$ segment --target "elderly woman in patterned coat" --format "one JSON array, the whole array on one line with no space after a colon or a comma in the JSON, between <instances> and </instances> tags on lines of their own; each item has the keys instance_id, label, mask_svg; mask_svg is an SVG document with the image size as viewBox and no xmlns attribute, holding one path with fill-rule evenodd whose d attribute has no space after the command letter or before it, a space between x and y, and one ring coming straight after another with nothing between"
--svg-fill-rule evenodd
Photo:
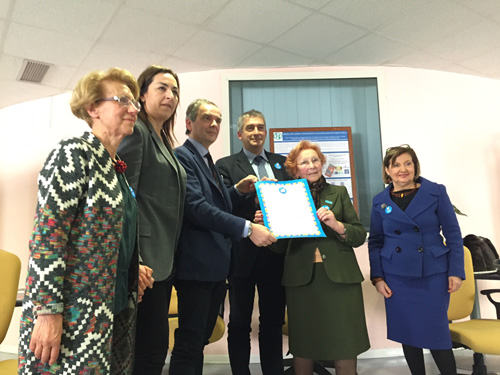
<instances>
[{"instance_id":1,"label":"elderly woman in patterned coat","mask_svg":"<svg viewBox=\"0 0 500 375\"><path fill-rule=\"evenodd\" d=\"M131 374L132 370L136 308L139 296L145 288L152 285L151 269L139 269L137 242L137 210L133 192L129 187L124 174L126 166L115 153L123 137L132 133L140 106L137 101L139 89L135 78L126 70L113 68L105 72L92 72L79 81L73 93L70 104L73 114L87 122L92 130L80 137L63 140L49 155L38 177L39 191L33 232L30 242L30 255L21 322L19 357L19 374Z\"/></svg>"}]
</instances>

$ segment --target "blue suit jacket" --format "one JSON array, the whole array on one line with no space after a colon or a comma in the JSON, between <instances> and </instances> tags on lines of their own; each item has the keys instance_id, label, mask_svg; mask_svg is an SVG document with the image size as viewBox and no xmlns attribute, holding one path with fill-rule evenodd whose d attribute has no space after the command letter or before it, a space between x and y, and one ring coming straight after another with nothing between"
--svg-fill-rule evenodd
<instances>
[{"instance_id":1,"label":"blue suit jacket","mask_svg":"<svg viewBox=\"0 0 500 375\"><path fill-rule=\"evenodd\" d=\"M409 277L423 277L440 273L447 272L449 276L457 276L465 280L464 265L463 244L461 233L456 216L449 198L443 185L437 184L420 177L421 185L413 200L404 212L393 202L390 196L392 184L373 198L369 242L368 240L371 271L371 278L378 277L384 277L386 273ZM441 230L446 239L446 245L444 244Z\"/></svg>"},{"instance_id":2,"label":"blue suit jacket","mask_svg":"<svg viewBox=\"0 0 500 375\"><path fill-rule=\"evenodd\" d=\"M230 270L231 258L231 240L240 241L245 225L245 219L232 215L232 201L241 199L234 188L227 189L218 173L217 177L219 181L220 190L203 158L188 139L183 145L176 149L178 159L184 167L187 175L187 185L183 226L176 256L176 278L183 280L212 281L221 281L227 278Z\"/></svg>"}]
</instances>

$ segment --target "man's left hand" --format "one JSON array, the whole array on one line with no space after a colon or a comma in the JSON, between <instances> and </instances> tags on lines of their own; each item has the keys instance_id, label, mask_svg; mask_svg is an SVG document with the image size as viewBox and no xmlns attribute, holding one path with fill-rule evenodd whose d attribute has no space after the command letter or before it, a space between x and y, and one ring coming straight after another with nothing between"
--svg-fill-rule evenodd
<instances>
[{"instance_id":1,"label":"man's left hand","mask_svg":"<svg viewBox=\"0 0 500 375\"><path fill-rule=\"evenodd\" d=\"M236 189L242 194L247 194L256 191L255 186L255 182L259 181L258 180L257 176L252 175L248 175L248 176L239 181L236 185Z\"/></svg>"}]
</instances>

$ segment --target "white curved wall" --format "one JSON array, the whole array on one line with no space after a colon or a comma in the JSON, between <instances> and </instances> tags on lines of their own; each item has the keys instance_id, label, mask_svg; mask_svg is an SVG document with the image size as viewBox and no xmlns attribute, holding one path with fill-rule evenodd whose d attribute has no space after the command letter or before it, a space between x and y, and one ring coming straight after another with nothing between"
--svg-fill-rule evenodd
<instances>
[{"instance_id":1,"label":"white curved wall","mask_svg":"<svg viewBox=\"0 0 500 375\"><path fill-rule=\"evenodd\" d=\"M220 104L222 110L226 112L223 76L229 73L246 74L274 72L280 74L292 72L310 73L331 72L342 74L349 72L375 71L380 78L381 92L381 126L383 148L408 143L416 150L420 160L423 176L446 185L452 202L469 216L458 218L464 235L472 233L488 237L500 247L500 197L500 117L498 101L500 97L500 81L451 73L405 68L359 67L325 67L317 68L214 71L180 74L181 88L181 102L177 117L176 134L180 143L184 141L184 115L187 105L196 98L203 97ZM20 104L0 110L0 248L17 253L23 262L20 286L24 284L28 254L28 244L36 202L36 177L47 155L60 138L81 133L89 128L85 123L73 117L68 107L69 93L54 97ZM399 345L385 339L385 321L383 301L367 280L364 284L365 305L372 348L365 356L387 355L396 352ZM0 351L15 352L17 346L19 313L17 308L7 338L0 347ZM224 155L226 133L223 120L222 134L210 150L216 159ZM226 356L225 339L207 347L207 355ZM366 244L357 250L358 259L367 279L369 274ZM480 299L483 317L495 317L494 311L486 300ZM496 287L492 282L480 281L479 288ZM257 345L253 345L252 356L258 355ZM257 327L254 323L253 340L257 337Z\"/></svg>"}]
</instances>

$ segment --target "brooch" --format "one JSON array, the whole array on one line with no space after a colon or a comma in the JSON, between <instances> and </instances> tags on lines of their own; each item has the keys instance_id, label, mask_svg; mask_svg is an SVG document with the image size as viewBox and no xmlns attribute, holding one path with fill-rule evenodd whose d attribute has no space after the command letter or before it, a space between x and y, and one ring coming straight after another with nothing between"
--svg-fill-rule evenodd
<instances>
[{"instance_id":1,"label":"brooch","mask_svg":"<svg viewBox=\"0 0 500 375\"><path fill-rule=\"evenodd\" d=\"M127 164L124 161L120 160L116 160L118 161L113 161L113 163L115 170L119 173L123 173L125 172L127 168Z\"/></svg>"}]
</instances>

